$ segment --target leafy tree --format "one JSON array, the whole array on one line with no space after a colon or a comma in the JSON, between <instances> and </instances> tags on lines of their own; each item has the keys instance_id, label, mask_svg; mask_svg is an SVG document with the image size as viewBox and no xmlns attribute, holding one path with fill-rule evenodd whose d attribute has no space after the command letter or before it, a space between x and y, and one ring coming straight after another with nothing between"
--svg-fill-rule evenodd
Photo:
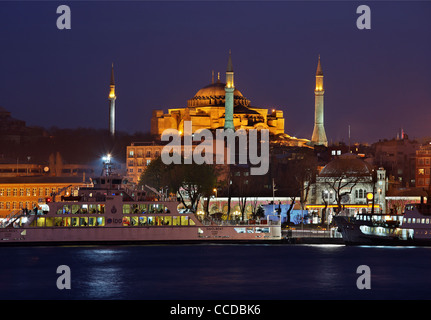
<instances>
[{"instance_id":1,"label":"leafy tree","mask_svg":"<svg viewBox=\"0 0 431 320\"><path fill-rule=\"evenodd\" d=\"M148 185L158 190L167 186L171 192L177 193L181 201L185 207L195 212L199 201L201 197L209 197L212 193L217 181L216 169L212 165L206 164L175 164L165 165L160 157L152 161L140 178L140 185Z\"/></svg>"}]
</instances>

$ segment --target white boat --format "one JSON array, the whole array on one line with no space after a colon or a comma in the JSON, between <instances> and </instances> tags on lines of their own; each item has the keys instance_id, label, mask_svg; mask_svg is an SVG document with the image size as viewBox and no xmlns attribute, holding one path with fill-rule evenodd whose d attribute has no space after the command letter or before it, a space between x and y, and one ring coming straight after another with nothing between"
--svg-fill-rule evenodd
<instances>
[{"instance_id":1,"label":"white boat","mask_svg":"<svg viewBox=\"0 0 431 320\"><path fill-rule=\"evenodd\" d=\"M262 220L237 221L215 220L210 218L200 219L193 212L183 213L178 212L178 201L146 201L144 191L130 191L123 186L121 177L109 174L100 177L94 180L94 188L80 188L78 196L74 197L61 197L60 201L53 200L41 206L41 209L23 210L13 213L0 223L0 245L56 245L79 244L103 244L166 243L205 242L213 241L220 242L273 242L281 239L281 226L278 220L271 220L267 218Z\"/></svg>"},{"instance_id":2,"label":"white boat","mask_svg":"<svg viewBox=\"0 0 431 320\"><path fill-rule=\"evenodd\" d=\"M431 204L420 203L416 204L407 204L403 214L359 214L355 217L336 216L334 218L342 234L344 242L351 245L369 245L422 246L431 246Z\"/></svg>"}]
</instances>

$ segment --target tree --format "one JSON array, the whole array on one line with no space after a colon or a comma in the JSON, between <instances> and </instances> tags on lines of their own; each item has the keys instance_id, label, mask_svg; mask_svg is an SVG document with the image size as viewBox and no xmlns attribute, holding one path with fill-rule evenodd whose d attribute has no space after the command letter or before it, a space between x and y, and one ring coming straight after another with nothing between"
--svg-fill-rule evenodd
<instances>
[{"instance_id":1,"label":"tree","mask_svg":"<svg viewBox=\"0 0 431 320\"><path fill-rule=\"evenodd\" d=\"M168 170L168 166L163 163L160 156L152 161L150 163L147 167L145 171L141 174L138 185L141 186L147 185L158 190L166 186L168 175L167 176Z\"/></svg>"},{"instance_id":2,"label":"tree","mask_svg":"<svg viewBox=\"0 0 431 320\"><path fill-rule=\"evenodd\" d=\"M216 184L217 179L216 170L212 165L206 164L173 164L167 165L162 162L161 156L152 161L141 176L139 185L148 185L158 190L167 186L172 193L177 193L181 201L185 207L195 212L200 198L204 196L209 197L212 193L212 191Z\"/></svg>"},{"instance_id":3,"label":"tree","mask_svg":"<svg viewBox=\"0 0 431 320\"><path fill-rule=\"evenodd\" d=\"M353 189L357 183L361 181L361 178L357 176L350 176L345 173L343 173L337 177L323 177L323 181L326 187L333 191L334 191L335 199L338 208L337 212L342 212L342 207L343 197L350 195Z\"/></svg>"}]
</instances>

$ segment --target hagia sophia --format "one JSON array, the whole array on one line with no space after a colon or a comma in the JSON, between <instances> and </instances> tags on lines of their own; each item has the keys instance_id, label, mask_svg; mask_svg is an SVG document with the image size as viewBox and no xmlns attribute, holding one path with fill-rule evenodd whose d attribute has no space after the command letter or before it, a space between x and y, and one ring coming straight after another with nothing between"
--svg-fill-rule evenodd
<instances>
[{"instance_id":1,"label":"hagia sophia","mask_svg":"<svg viewBox=\"0 0 431 320\"><path fill-rule=\"evenodd\" d=\"M243 129L247 130L254 129L268 129L271 136L271 141L276 141L285 145L292 146L312 146L316 144L327 145L326 136L324 132L323 121L323 75L319 56L318 66L316 74L316 98L315 125L312 140L292 137L285 133L285 120L282 110L270 109L255 106L234 86L233 77L233 69L231 55L229 53L228 67L226 73L226 83L221 82L219 73L215 82L213 72L212 82L197 91L193 97L187 101L187 106L169 109L167 113L162 110L153 110L151 121L151 134L157 139L167 129L175 129L180 132L184 132L184 121L192 121L192 131L194 132L200 129L208 129L213 130L226 127L227 112L230 99L226 99L229 88L233 88L233 113L232 118L234 130ZM318 140L323 137L322 141Z\"/></svg>"}]
</instances>

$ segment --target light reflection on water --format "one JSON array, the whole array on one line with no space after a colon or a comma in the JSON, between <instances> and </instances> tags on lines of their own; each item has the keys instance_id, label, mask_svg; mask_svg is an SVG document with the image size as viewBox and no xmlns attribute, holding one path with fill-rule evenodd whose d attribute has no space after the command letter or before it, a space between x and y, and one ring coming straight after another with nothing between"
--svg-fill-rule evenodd
<instances>
[{"instance_id":1,"label":"light reflection on water","mask_svg":"<svg viewBox=\"0 0 431 320\"><path fill-rule=\"evenodd\" d=\"M0 248L0 298L21 299L226 299L404 299L431 298L431 277L429 271L431 267L431 248L349 247L333 245L189 245L179 246L59 247L53 248ZM66 264L71 268L72 290L58 290L55 284L58 276L55 272L57 265ZM372 289L367 291L356 289L356 270L359 265L368 265L371 269Z\"/></svg>"}]
</instances>

